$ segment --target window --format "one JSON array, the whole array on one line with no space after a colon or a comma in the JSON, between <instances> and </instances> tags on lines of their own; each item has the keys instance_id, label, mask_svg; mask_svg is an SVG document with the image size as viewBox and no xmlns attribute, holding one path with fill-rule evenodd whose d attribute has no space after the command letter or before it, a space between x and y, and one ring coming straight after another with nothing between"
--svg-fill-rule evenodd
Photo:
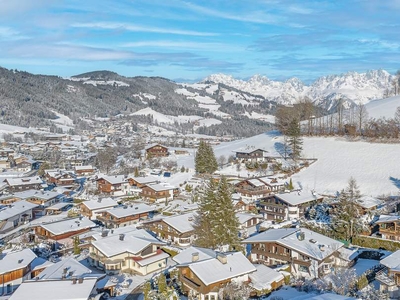
<instances>
[{"instance_id":1,"label":"window","mask_svg":"<svg viewBox=\"0 0 400 300\"><path fill-rule=\"evenodd\" d=\"M308 267L300 265L299 267L299 271L302 272L309 272L309 271Z\"/></svg>"}]
</instances>

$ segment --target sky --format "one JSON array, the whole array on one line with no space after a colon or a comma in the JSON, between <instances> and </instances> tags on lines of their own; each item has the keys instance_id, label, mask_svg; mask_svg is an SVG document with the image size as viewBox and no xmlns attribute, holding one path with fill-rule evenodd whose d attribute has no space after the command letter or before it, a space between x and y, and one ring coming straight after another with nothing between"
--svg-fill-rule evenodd
<instances>
[{"instance_id":1,"label":"sky","mask_svg":"<svg viewBox=\"0 0 400 300\"><path fill-rule=\"evenodd\" d=\"M186 0L0 0L0 66L10 69L22 70L37 74L46 74L66 77L97 70L110 70L125 76L160 76L179 81L193 81L200 80L211 74L218 73L230 74L237 78L247 78L259 73L275 80L284 80L295 76L304 81L311 81L325 75L346 73L350 71L363 72L382 68L393 74L400 66L400 0L225 0L200 1Z\"/></svg>"}]
</instances>

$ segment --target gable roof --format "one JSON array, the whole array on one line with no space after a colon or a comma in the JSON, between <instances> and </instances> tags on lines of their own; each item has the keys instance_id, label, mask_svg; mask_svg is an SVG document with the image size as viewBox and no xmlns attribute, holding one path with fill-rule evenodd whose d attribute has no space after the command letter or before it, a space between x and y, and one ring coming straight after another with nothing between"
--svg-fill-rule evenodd
<instances>
[{"instance_id":1,"label":"gable roof","mask_svg":"<svg viewBox=\"0 0 400 300\"><path fill-rule=\"evenodd\" d=\"M249 276L251 280L251 281L250 285L257 290L262 291L260 290L267 289L272 289L271 283L276 282L283 280L284 276L280 273L269 267L262 264L254 264L257 270L256 272L250 274Z\"/></svg>"},{"instance_id":2,"label":"gable roof","mask_svg":"<svg viewBox=\"0 0 400 300\"><path fill-rule=\"evenodd\" d=\"M147 187L157 192L161 191L172 190L177 188L174 186L172 186L168 184L150 184L145 187Z\"/></svg>"},{"instance_id":3,"label":"gable roof","mask_svg":"<svg viewBox=\"0 0 400 300\"><path fill-rule=\"evenodd\" d=\"M227 262L224 264L220 262L217 258L213 258L197 262L191 263L188 266L199 279L206 285L233 278L254 272L256 269L252 263L240 252L226 253Z\"/></svg>"},{"instance_id":4,"label":"gable roof","mask_svg":"<svg viewBox=\"0 0 400 300\"><path fill-rule=\"evenodd\" d=\"M111 176L105 175L103 175L97 179L97 181L103 179L108 182L112 184L118 184L125 183L127 182L127 178L125 178L125 175L115 175Z\"/></svg>"},{"instance_id":5,"label":"gable roof","mask_svg":"<svg viewBox=\"0 0 400 300\"><path fill-rule=\"evenodd\" d=\"M37 177L32 177L14 178L9 178L5 179L5 180L9 186L28 185L38 184L42 184L44 182L39 178L41 177L35 176Z\"/></svg>"},{"instance_id":6,"label":"gable roof","mask_svg":"<svg viewBox=\"0 0 400 300\"><path fill-rule=\"evenodd\" d=\"M79 230L92 228L96 226L96 224L87 218L85 217L81 217L83 218L77 218L65 219L54 222L44 223L39 226L43 228L55 235L59 235L65 233L77 231Z\"/></svg>"},{"instance_id":7,"label":"gable roof","mask_svg":"<svg viewBox=\"0 0 400 300\"><path fill-rule=\"evenodd\" d=\"M298 205L309 202L319 200L317 199L322 199L322 197L316 194L301 192L291 192L293 193L289 193L275 194L275 197L281 200L290 205Z\"/></svg>"},{"instance_id":8,"label":"gable roof","mask_svg":"<svg viewBox=\"0 0 400 300\"><path fill-rule=\"evenodd\" d=\"M37 256L36 255L32 250L27 248L20 251L13 252L9 252L1 253L0 256L0 274L4 274L12 271L24 268L30 264Z\"/></svg>"},{"instance_id":9,"label":"gable roof","mask_svg":"<svg viewBox=\"0 0 400 300\"><path fill-rule=\"evenodd\" d=\"M380 261L380 265L381 264L389 268L390 270L400 272L400 250L397 250L397 251L391 254Z\"/></svg>"},{"instance_id":10,"label":"gable roof","mask_svg":"<svg viewBox=\"0 0 400 300\"><path fill-rule=\"evenodd\" d=\"M144 249L153 244L163 245L167 244L163 242L154 237L144 229L137 230L131 231L125 234L123 240L120 240L120 234L115 234L92 242L92 245L96 248L106 256L108 257L112 257L121 253L125 252L129 252L133 254L137 254Z\"/></svg>"},{"instance_id":11,"label":"gable roof","mask_svg":"<svg viewBox=\"0 0 400 300\"><path fill-rule=\"evenodd\" d=\"M5 209L0 210L0 221L6 220L10 218L18 215L28 211L39 206L39 205L23 200L18 201L14 202L10 206L3 208Z\"/></svg>"},{"instance_id":12,"label":"gable roof","mask_svg":"<svg viewBox=\"0 0 400 300\"><path fill-rule=\"evenodd\" d=\"M67 278L76 277L87 277L86 275L92 274L88 277L93 277L92 270L88 268L82 264L72 257L67 258L62 260L58 262L53 264L45 269L37 276L40 280L49 279L62 279L64 274Z\"/></svg>"},{"instance_id":13,"label":"gable roof","mask_svg":"<svg viewBox=\"0 0 400 300\"><path fill-rule=\"evenodd\" d=\"M114 208L106 211L110 214L116 217L116 218L120 218L133 215L149 212L156 210L156 206L150 206L146 204L142 203L139 204Z\"/></svg>"},{"instance_id":14,"label":"gable roof","mask_svg":"<svg viewBox=\"0 0 400 300\"><path fill-rule=\"evenodd\" d=\"M128 177L128 179L131 179L141 184L146 184L151 183L155 182L154 183L159 181L159 179L153 176L147 176L143 177Z\"/></svg>"},{"instance_id":15,"label":"gable roof","mask_svg":"<svg viewBox=\"0 0 400 300\"><path fill-rule=\"evenodd\" d=\"M198 261L201 261L216 257L216 251L215 251L211 249L198 247L190 246L190 247L183 250L172 258L173 260L179 264L185 264L192 263L192 256L194 253L198 253L199 257Z\"/></svg>"},{"instance_id":16,"label":"gable roof","mask_svg":"<svg viewBox=\"0 0 400 300\"><path fill-rule=\"evenodd\" d=\"M243 147L233 151L233 152L238 153L242 153L249 154L254 152L260 150L263 152L268 152L268 151L262 148L257 148L254 146L246 146L248 147Z\"/></svg>"},{"instance_id":17,"label":"gable roof","mask_svg":"<svg viewBox=\"0 0 400 300\"><path fill-rule=\"evenodd\" d=\"M157 143L152 143L154 144L151 144L145 147L145 150L148 150L156 146L159 146L164 148L168 150L168 149L167 147Z\"/></svg>"},{"instance_id":18,"label":"gable roof","mask_svg":"<svg viewBox=\"0 0 400 300\"><path fill-rule=\"evenodd\" d=\"M118 204L114 199L110 198L99 198L99 199L80 202L82 203L82 205L86 206L89 210L93 210L111 207L117 206Z\"/></svg>"},{"instance_id":19,"label":"gable roof","mask_svg":"<svg viewBox=\"0 0 400 300\"><path fill-rule=\"evenodd\" d=\"M192 213L186 213L188 214L177 215L164 218L161 220L164 222L175 229L179 232L182 233L189 232L194 230L193 226L194 222L194 214Z\"/></svg>"}]
</instances>

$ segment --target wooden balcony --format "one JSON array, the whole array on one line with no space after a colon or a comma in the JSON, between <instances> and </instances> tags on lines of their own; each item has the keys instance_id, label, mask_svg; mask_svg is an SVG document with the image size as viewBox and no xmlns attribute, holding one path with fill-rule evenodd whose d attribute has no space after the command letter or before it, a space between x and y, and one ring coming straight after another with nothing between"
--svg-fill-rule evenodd
<instances>
[{"instance_id":1,"label":"wooden balcony","mask_svg":"<svg viewBox=\"0 0 400 300\"><path fill-rule=\"evenodd\" d=\"M187 285L189 288L197 290L200 288L200 284L197 283L189 278L185 276L181 276L181 280L183 284Z\"/></svg>"}]
</instances>

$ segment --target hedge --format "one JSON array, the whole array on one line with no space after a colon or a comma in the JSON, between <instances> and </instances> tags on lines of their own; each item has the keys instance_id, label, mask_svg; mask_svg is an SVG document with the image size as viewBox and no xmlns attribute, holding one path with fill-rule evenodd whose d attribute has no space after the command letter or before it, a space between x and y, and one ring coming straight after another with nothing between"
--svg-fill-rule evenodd
<instances>
[{"instance_id":1,"label":"hedge","mask_svg":"<svg viewBox=\"0 0 400 300\"><path fill-rule=\"evenodd\" d=\"M381 239L367 236L355 236L357 237L353 237L352 242L353 245L369 248L386 250L394 252L395 251L400 250L400 242L399 242L388 240Z\"/></svg>"}]
</instances>

